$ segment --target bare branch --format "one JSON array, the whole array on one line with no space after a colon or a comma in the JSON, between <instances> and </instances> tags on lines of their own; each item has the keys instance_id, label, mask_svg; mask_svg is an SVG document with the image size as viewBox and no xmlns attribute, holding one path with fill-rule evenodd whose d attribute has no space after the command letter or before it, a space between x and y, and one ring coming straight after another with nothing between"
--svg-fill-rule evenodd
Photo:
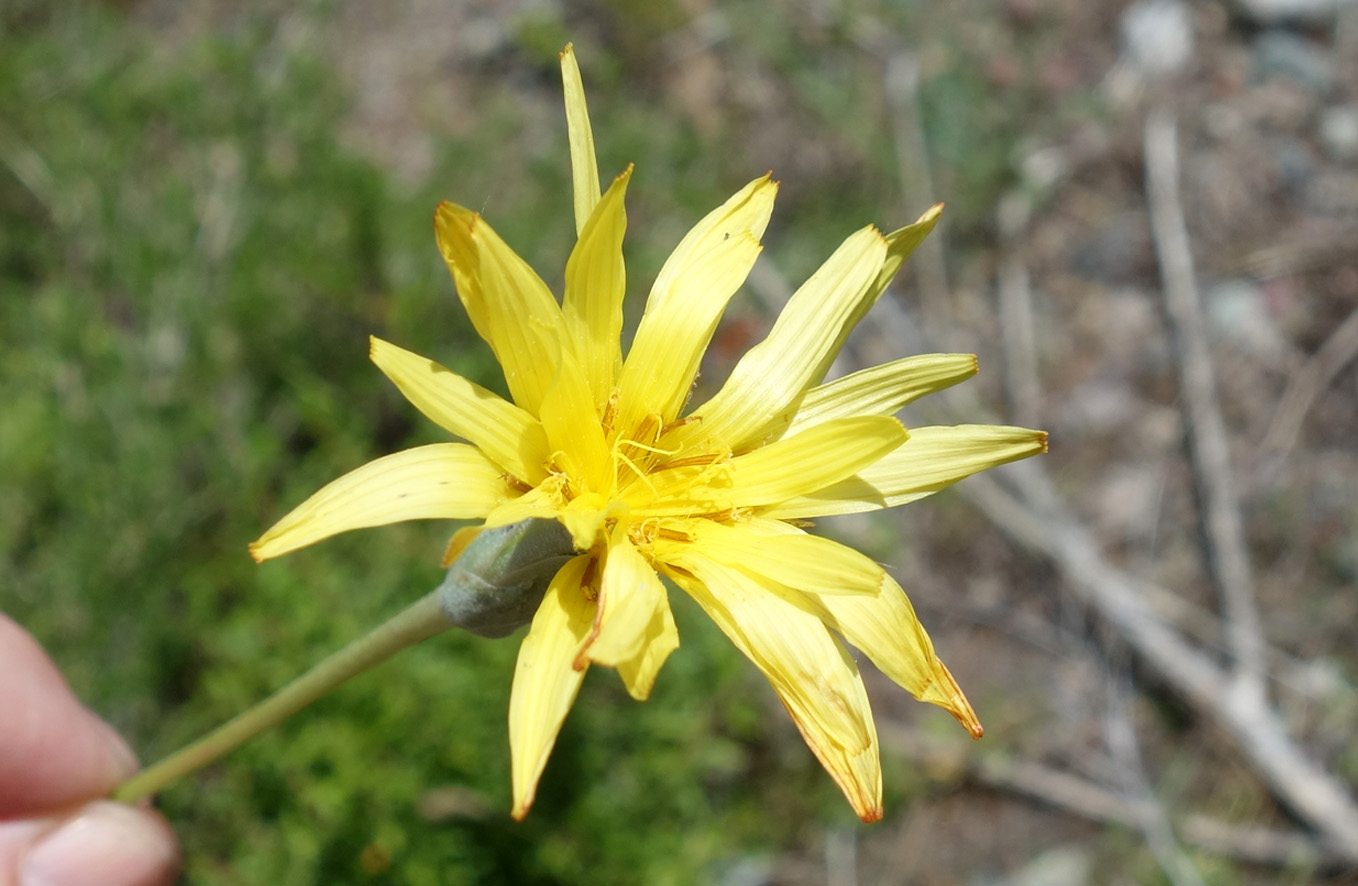
<instances>
[{"instance_id":1,"label":"bare branch","mask_svg":"<svg viewBox=\"0 0 1358 886\"><path fill-rule=\"evenodd\" d=\"M1310 359L1294 373L1280 401L1261 446L1265 459L1280 459L1290 451L1296 440L1303 420L1314 401L1344 367L1358 355L1358 310L1354 310L1328 338Z\"/></svg>"},{"instance_id":2,"label":"bare branch","mask_svg":"<svg viewBox=\"0 0 1358 886\"><path fill-rule=\"evenodd\" d=\"M1126 674L1116 674L1111 666L1107 676L1108 702L1105 728L1108 746L1117 765L1129 806L1149 849L1169 881L1176 886L1204 886L1202 876L1181 848L1171 826L1168 814L1156 795L1147 777L1130 711L1130 688Z\"/></svg>"},{"instance_id":3,"label":"bare branch","mask_svg":"<svg viewBox=\"0 0 1358 886\"><path fill-rule=\"evenodd\" d=\"M911 729L889 721L879 723L879 734L884 746L935 769L964 773L987 787L1025 797L1087 820L1136 829L1138 815L1126 798L1114 790L1083 777L1030 760L1013 759L972 753L969 747L931 739ZM1198 814L1189 814L1179 823L1178 830L1185 842L1221 856L1257 864L1281 867L1304 866L1337 866L1351 860L1320 845L1305 834L1262 827L1239 826Z\"/></svg>"},{"instance_id":4,"label":"bare branch","mask_svg":"<svg viewBox=\"0 0 1358 886\"><path fill-rule=\"evenodd\" d=\"M1162 276L1167 317L1179 371L1189 447L1208 552L1209 567L1221 595L1228 640L1240 685L1232 691L1264 694L1263 639L1238 505L1231 476L1229 446L1217 399L1189 239L1179 195L1179 172L1176 124L1167 110L1151 112L1145 128L1146 185L1151 225Z\"/></svg>"},{"instance_id":5,"label":"bare branch","mask_svg":"<svg viewBox=\"0 0 1358 886\"><path fill-rule=\"evenodd\" d=\"M1358 808L1344 786L1314 762L1294 742L1261 693L1233 691L1241 685L1150 610L1136 580L1106 563L1089 530L1063 512L1040 465L1020 464L1006 472L1022 487L1024 500L1009 493L989 476L972 477L958 490L1013 539L1048 556L1065 575L1073 591L1106 618L1163 680L1230 733L1271 791L1327 840L1336 856L1358 862Z\"/></svg>"}]
</instances>

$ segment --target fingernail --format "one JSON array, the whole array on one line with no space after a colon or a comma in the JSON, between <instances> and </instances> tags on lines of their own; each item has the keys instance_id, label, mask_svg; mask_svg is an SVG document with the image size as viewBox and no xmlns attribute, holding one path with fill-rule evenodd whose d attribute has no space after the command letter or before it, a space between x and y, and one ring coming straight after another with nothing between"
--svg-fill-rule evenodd
<instances>
[{"instance_id":1,"label":"fingernail","mask_svg":"<svg viewBox=\"0 0 1358 886\"><path fill-rule=\"evenodd\" d=\"M111 727L102 721L98 721L106 735L106 745L110 759L112 770L117 778L125 778L139 769L139 762L135 754L123 738Z\"/></svg>"},{"instance_id":2,"label":"fingernail","mask_svg":"<svg viewBox=\"0 0 1358 886\"><path fill-rule=\"evenodd\" d=\"M19 886L85 886L94 882L111 886L126 886L168 883L177 866L177 850L167 826L150 812L106 801L98 801L87 805L80 814L59 827L31 849L20 867Z\"/></svg>"}]
</instances>

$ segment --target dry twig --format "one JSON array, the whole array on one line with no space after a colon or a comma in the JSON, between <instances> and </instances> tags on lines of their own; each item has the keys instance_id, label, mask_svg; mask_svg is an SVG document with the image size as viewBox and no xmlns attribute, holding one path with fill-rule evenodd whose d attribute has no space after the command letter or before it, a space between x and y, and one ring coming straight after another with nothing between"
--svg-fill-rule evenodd
<instances>
[{"instance_id":1,"label":"dry twig","mask_svg":"<svg viewBox=\"0 0 1358 886\"><path fill-rule=\"evenodd\" d=\"M1106 724L1107 745L1115 760L1121 779L1126 802L1149 850L1170 882L1176 886L1204 886L1201 875L1181 847L1171 826L1168 813L1154 791L1146 774L1130 710L1130 685L1126 674L1114 673L1111 666L1107 675L1108 697Z\"/></svg>"},{"instance_id":2,"label":"dry twig","mask_svg":"<svg viewBox=\"0 0 1358 886\"><path fill-rule=\"evenodd\" d=\"M1179 194L1179 171L1176 123L1166 110L1151 112L1145 128L1145 161L1150 220L1163 282L1166 312L1179 371L1186 427L1210 570L1221 595L1228 641L1234 660L1236 685L1230 691L1260 696L1250 704L1263 705L1263 641L1239 510L1231 475L1229 447L1218 403L1190 245Z\"/></svg>"},{"instance_id":3,"label":"dry twig","mask_svg":"<svg viewBox=\"0 0 1358 886\"><path fill-rule=\"evenodd\" d=\"M879 724L879 734L884 746L922 763L925 767L974 779L979 784L1027 798L1090 821L1137 829L1137 812L1122 794L1081 776L1030 760L1014 760L995 755L978 755L961 746L928 738L909 728L891 722ZM1303 834L1262 827L1236 826L1205 815L1189 814L1177 822L1177 830L1187 843L1219 856L1275 867L1334 867L1349 859L1328 850Z\"/></svg>"},{"instance_id":4,"label":"dry twig","mask_svg":"<svg viewBox=\"0 0 1358 886\"><path fill-rule=\"evenodd\" d=\"M1315 400L1349 362L1358 356L1358 310L1354 310L1346 319L1327 339L1311 358L1294 373L1280 401L1261 446L1265 460L1279 460L1286 456L1296 441L1303 420Z\"/></svg>"},{"instance_id":5,"label":"dry twig","mask_svg":"<svg viewBox=\"0 0 1358 886\"><path fill-rule=\"evenodd\" d=\"M1007 472L1019 484L1021 495L1011 494L990 476L971 477L958 491L1011 538L1051 559L1080 598L1101 614L1161 678L1232 736L1270 789L1324 839L1336 856L1358 863L1358 810L1344 786L1309 758L1288 734L1276 712L1265 703L1262 694L1232 692L1235 681L1210 658L1152 612L1139 589L1139 581L1106 563L1089 529L1065 512L1040 465L1024 464Z\"/></svg>"}]
</instances>

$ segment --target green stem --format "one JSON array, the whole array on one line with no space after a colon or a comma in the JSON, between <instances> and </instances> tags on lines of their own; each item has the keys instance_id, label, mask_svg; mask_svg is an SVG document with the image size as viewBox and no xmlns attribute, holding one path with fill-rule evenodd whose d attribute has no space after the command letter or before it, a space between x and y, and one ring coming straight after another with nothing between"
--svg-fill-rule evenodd
<instances>
[{"instance_id":1,"label":"green stem","mask_svg":"<svg viewBox=\"0 0 1358 886\"><path fill-rule=\"evenodd\" d=\"M238 715L213 731L155 764L134 774L115 789L111 797L118 802L134 803L159 791L172 782L199 769L330 692L345 681L382 662L397 652L454 626L442 612L436 591L427 595L367 634L353 641L260 703Z\"/></svg>"}]
</instances>

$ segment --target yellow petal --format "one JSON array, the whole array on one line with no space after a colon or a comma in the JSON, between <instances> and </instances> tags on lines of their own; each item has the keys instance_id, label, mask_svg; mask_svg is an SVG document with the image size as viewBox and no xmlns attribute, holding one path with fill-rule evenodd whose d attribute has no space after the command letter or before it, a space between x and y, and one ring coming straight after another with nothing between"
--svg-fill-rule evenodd
<instances>
[{"instance_id":1,"label":"yellow petal","mask_svg":"<svg viewBox=\"0 0 1358 886\"><path fill-rule=\"evenodd\" d=\"M571 161L577 235L581 233L600 199L600 185L593 138L580 70L571 44L567 44L560 54L560 58Z\"/></svg>"},{"instance_id":2,"label":"yellow petal","mask_svg":"<svg viewBox=\"0 0 1358 886\"><path fill-rule=\"evenodd\" d=\"M484 528L494 528L511 524L534 518L543 519L557 519L564 506L559 489L560 485L556 477L552 477L522 495L504 502L493 509L486 515Z\"/></svg>"},{"instance_id":3,"label":"yellow petal","mask_svg":"<svg viewBox=\"0 0 1358 886\"><path fill-rule=\"evenodd\" d=\"M763 515L785 520L861 512L904 504L929 495L979 471L1045 452L1048 443L1045 432L1012 427L983 425L962 425L950 427L913 428L908 441L884 458L854 475L810 494L788 499L766 511Z\"/></svg>"},{"instance_id":4,"label":"yellow petal","mask_svg":"<svg viewBox=\"0 0 1358 886\"><path fill-rule=\"evenodd\" d=\"M555 359L565 339L564 326L559 305L536 273L511 249L477 213L447 202L439 205L434 219L438 244L457 285L458 293L475 328L491 347L502 368L514 403L536 416L540 404L555 375Z\"/></svg>"},{"instance_id":5,"label":"yellow petal","mask_svg":"<svg viewBox=\"0 0 1358 886\"><path fill-rule=\"evenodd\" d=\"M888 253L872 289L876 293L860 304L860 313L848 327L849 331L886 288L909 256L935 227L941 217L944 204L938 203L927 210L915 223L887 234ZM847 330L839 344L847 337Z\"/></svg>"},{"instance_id":6,"label":"yellow petal","mask_svg":"<svg viewBox=\"0 0 1358 886\"><path fill-rule=\"evenodd\" d=\"M691 412L702 421L683 425L663 439L661 445L673 449L706 437L717 439L737 452L783 435L807 386L820 380L837 353L846 322L859 316L858 305L869 293L869 285L876 279L887 253L886 240L871 225L848 238L793 296L780 313L767 339L744 354L724 386L711 400Z\"/></svg>"},{"instance_id":7,"label":"yellow petal","mask_svg":"<svg viewBox=\"0 0 1358 886\"><path fill-rule=\"evenodd\" d=\"M573 353L568 351L560 355L556 376L548 395L541 405L541 423L546 434L552 462L561 470L566 471L576 485L577 491L588 490L610 497L615 477L611 453L605 439L587 381Z\"/></svg>"},{"instance_id":8,"label":"yellow petal","mask_svg":"<svg viewBox=\"0 0 1358 886\"><path fill-rule=\"evenodd\" d=\"M702 557L690 550L671 574L676 583L694 598L728 637L768 678L808 744L865 822L881 818L881 779L876 732L859 671L850 656L817 617L793 605L743 573Z\"/></svg>"},{"instance_id":9,"label":"yellow petal","mask_svg":"<svg viewBox=\"0 0 1358 886\"><path fill-rule=\"evenodd\" d=\"M656 280L620 377L620 429L625 438L651 415L659 418L661 425L674 421L686 400L704 352L726 304L745 279L761 249L759 242L771 213L777 185L766 176L753 181L697 224L684 238L662 268Z\"/></svg>"},{"instance_id":10,"label":"yellow petal","mask_svg":"<svg viewBox=\"0 0 1358 886\"><path fill-rule=\"evenodd\" d=\"M471 445L447 443L417 447L375 460L335 480L311 496L250 545L250 552L258 562L275 557L348 530L419 519L469 519L482 517L515 494L502 477L502 470Z\"/></svg>"},{"instance_id":11,"label":"yellow petal","mask_svg":"<svg viewBox=\"0 0 1358 886\"><path fill-rule=\"evenodd\" d=\"M668 604L657 609L646 629L646 635L641 652L632 658L618 663L617 670L630 696L638 701L644 701L648 698L660 669L668 657L679 645L679 639L672 613Z\"/></svg>"},{"instance_id":12,"label":"yellow petal","mask_svg":"<svg viewBox=\"0 0 1358 886\"><path fill-rule=\"evenodd\" d=\"M572 499L566 506L557 512L556 517L571 534L577 550L587 550L600 540L602 530L609 520L625 518L627 511L625 503L616 499L607 499L597 493L586 492Z\"/></svg>"},{"instance_id":13,"label":"yellow petal","mask_svg":"<svg viewBox=\"0 0 1358 886\"><path fill-rule=\"evenodd\" d=\"M855 474L899 447L908 436L901 424L891 417L872 416L843 419L823 424L731 460L727 465L687 466L658 471L648 477L649 483L633 483L623 493L634 509L645 514L687 516L718 513L735 508L768 507L824 487Z\"/></svg>"},{"instance_id":14,"label":"yellow petal","mask_svg":"<svg viewBox=\"0 0 1358 886\"><path fill-rule=\"evenodd\" d=\"M811 535L780 521L757 519L726 524L708 520L684 521L682 531L691 538L691 542L667 542L663 535L656 542L656 555L662 559L678 545L689 543L697 545L704 555L756 577L762 577L792 588L827 595L854 594L877 596L885 573L881 566L854 549L825 538Z\"/></svg>"},{"instance_id":15,"label":"yellow petal","mask_svg":"<svg viewBox=\"0 0 1358 886\"><path fill-rule=\"evenodd\" d=\"M622 306L625 288L625 270L622 247L626 226L624 196L632 170L630 166L614 182L595 208L580 234L566 266L563 311L567 331L578 360L585 371L595 404L604 405L610 396L621 360L620 337L623 318Z\"/></svg>"},{"instance_id":16,"label":"yellow petal","mask_svg":"<svg viewBox=\"0 0 1358 886\"><path fill-rule=\"evenodd\" d=\"M573 667L578 650L591 630L594 606L585 597L580 584L590 557L580 556L567 562L552 580L519 651L509 705L509 731L512 767L513 817L521 821L529 811L535 796L536 788L562 724L577 694L586 671Z\"/></svg>"},{"instance_id":17,"label":"yellow petal","mask_svg":"<svg viewBox=\"0 0 1358 886\"><path fill-rule=\"evenodd\" d=\"M806 598L828 626L836 631L850 644L864 653L887 676L918 699L941 706L959 720L975 738L981 737L983 730L974 712L949 672L937 656L932 643L899 584L888 575L883 575L881 593L875 597L805 593Z\"/></svg>"},{"instance_id":18,"label":"yellow petal","mask_svg":"<svg viewBox=\"0 0 1358 886\"><path fill-rule=\"evenodd\" d=\"M471 442L509 474L529 484L536 483L546 475L544 466L549 453L546 436L538 420L525 411L433 361L379 339L370 337L370 358L397 386L405 397L428 418L450 432Z\"/></svg>"},{"instance_id":19,"label":"yellow petal","mask_svg":"<svg viewBox=\"0 0 1358 886\"><path fill-rule=\"evenodd\" d=\"M652 636L651 623L659 610L669 607L664 587L654 570L633 546L621 524L610 539L604 563L593 638L581 652L577 664L585 658L599 664L616 667L622 662L633 660L642 653Z\"/></svg>"},{"instance_id":20,"label":"yellow petal","mask_svg":"<svg viewBox=\"0 0 1358 886\"><path fill-rule=\"evenodd\" d=\"M484 530L485 526L464 526L455 531L448 543L440 562L440 567L448 568Z\"/></svg>"},{"instance_id":21,"label":"yellow petal","mask_svg":"<svg viewBox=\"0 0 1358 886\"><path fill-rule=\"evenodd\" d=\"M914 400L965 380L977 373L977 361L973 354L930 354L909 357L865 369L807 391L786 433L792 434L825 421L855 415L893 415Z\"/></svg>"}]
</instances>

